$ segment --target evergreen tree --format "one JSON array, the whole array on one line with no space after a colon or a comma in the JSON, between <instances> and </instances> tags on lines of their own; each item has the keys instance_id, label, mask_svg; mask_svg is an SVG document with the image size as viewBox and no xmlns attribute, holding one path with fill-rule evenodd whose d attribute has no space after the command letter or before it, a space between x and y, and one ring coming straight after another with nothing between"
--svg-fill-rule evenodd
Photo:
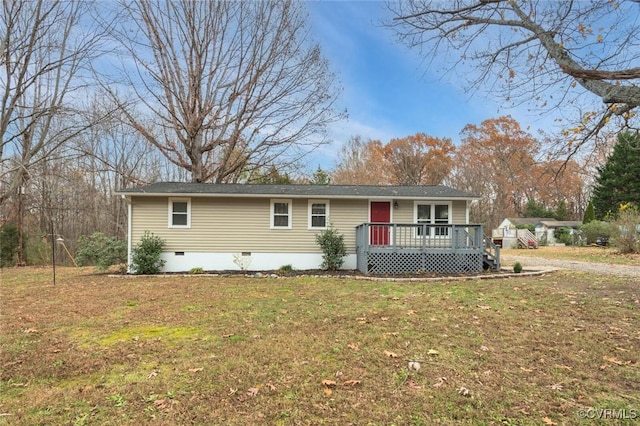
<instances>
[{"instance_id":1,"label":"evergreen tree","mask_svg":"<svg viewBox=\"0 0 640 426\"><path fill-rule=\"evenodd\" d=\"M538 218L550 218L554 217L554 212L546 208L544 204L536 202L534 199L529 199L526 204L525 209L523 213L523 217Z\"/></svg>"},{"instance_id":2,"label":"evergreen tree","mask_svg":"<svg viewBox=\"0 0 640 426\"><path fill-rule=\"evenodd\" d=\"M624 132L619 134L612 153L608 158L604 166L598 168L598 175L594 188L592 200L596 218L601 219L608 215L617 213L620 205L629 202L640 205L640 162L640 133Z\"/></svg>"},{"instance_id":3,"label":"evergreen tree","mask_svg":"<svg viewBox=\"0 0 640 426\"><path fill-rule=\"evenodd\" d=\"M594 207L592 201L589 201L583 217L583 224L587 224L595 220L595 212Z\"/></svg>"},{"instance_id":4,"label":"evergreen tree","mask_svg":"<svg viewBox=\"0 0 640 426\"><path fill-rule=\"evenodd\" d=\"M319 166L318 166L317 170L313 173L309 181L310 184L315 185L329 185L331 182L330 176Z\"/></svg>"},{"instance_id":5,"label":"evergreen tree","mask_svg":"<svg viewBox=\"0 0 640 426\"><path fill-rule=\"evenodd\" d=\"M556 208L555 212L553 216L556 220L561 221L565 221L567 220L569 216L569 212L567 206L567 204L565 200L560 200L557 205Z\"/></svg>"}]
</instances>

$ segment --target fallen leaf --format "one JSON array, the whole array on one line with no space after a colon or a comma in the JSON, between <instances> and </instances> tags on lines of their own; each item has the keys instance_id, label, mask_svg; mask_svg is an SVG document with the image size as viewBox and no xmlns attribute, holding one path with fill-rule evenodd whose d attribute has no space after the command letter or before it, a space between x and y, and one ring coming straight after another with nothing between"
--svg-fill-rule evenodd
<instances>
[{"instance_id":1,"label":"fallen leaf","mask_svg":"<svg viewBox=\"0 0 640 426\"><path fill-rule=\"evenodd\" d=\"M359 351L360 348L359 347L357 344L350 343L349 345L348 343L348 348L349 348L355 351Z\"/></svg>"},{"instance_id":2,"label":"fallen leaf","mask_svg":"<svg viewBox=\"0 0 640 426\"><path fill-rule=\"evenodd\" d=\"M604 360L620 366L624 365L625 363L613 357L606 356L602 356Z\"/></svg>"},{"instance_id":3,"label":"fallen leaf","mask_svg":"<svg viewBox=\"0 0 640 426\"><path fill-rule=\"evenodd\" d=\"M34 328L28 328L30 329L25 329L24 332L26 334L30 334L39 332L38 331L38 330Z\"/></svg>"},{"instance_id":4,"label":"fallen leaf","mask_svg":"<svg viewBox=\"0 0 640 426\"><path fill-rule=\"evenodd\" d=\"M324 387L323 391L326 396L328 396L332 395L333 392L331 388L325 387Z\"/></svg>"},{"instance_id":5,"label":"fallen leaf","mask_svg":"<svg viewBox=\"0 0 640 426\"><path fill-rule=\"evenodd\" d=\"M478 308L485 310L490 310L491 308L490 306L486 305L477 305Z\"/></svg>"},{"instance_id":6,"label":"fallen leaf","mask_svg":"<svg viewBox=\"0 0 640 426\"><path fill-rule=\"evenodd\" d=\"M447 379L444 377L440 377L436 380L438 380L434 385L433 383L433 387L438 388L444 385Z\"/></svg>"},{"instance_id":7,"label":"fallen leaf","mask_svg":"<svg viewBox=\"0 0 640 426\"><path fill-rule=\"evenodd\" d=\"M544 417L542 420L544 424L549 425L555 425L558 424L554 422L548 417Z\"/></svg>"},{"instance_id":8,"label":"fallen leaf","mask_svg":"<svg viewBox=\"0 0 640 426\"><path fill-rule=\"evenodd\" d=\"M572 367L565 365L556 365L557 368L564 369L570 371L574 370L573 369Z\"/></svg>"},{"instance_id":9,"label":"fallen leaf","mask_svg":"<svg viewBox=\"0 0 640 426\"><path fill-rule=\"evenodd\" d=\"M249 399L254 397L258 394L259 390L258 388L254 387L250 388L245 392L246 393L238 397L238 401L243 402Z\"/></svg>"},{"instance_id":10,"label":"fallen leaf","mask_svg":"<svg viewBox=\"0 0 640 426\"><path fill-rule=\"evenodd\" d=\"M196 373L205 370L201 367L197 367L199 368L190 368L188 371L192 373Z\"/></svg>"},{"instance_id":11,"label":"fallen leaf","mask_svg":"<svg viewBox=\"0 0 640 426\"><path fill-rule=\"evenodd\" d=\"M412 389L421 389L421 386L416 385L416 384L413 380L409 380L408 383L408 387Z\"/></svg>"},{"instance_id":12,"label":"fallen leaf","mask_svg":"<svg viewBox=\"0 0 640 426\"><path fill-rule=\"evenodd\" d=\"M463 396L467 397L471 397L472 395L470 390L465 387L461 387L458 389L458 393Z\"/></svg>"},{"instance_id":13,"label":"fallen leaf","mask_svg":"<svg viewBox=\"0 0 640 426\"><path fill-rule=\"evenodd\" d=\"M155 378L158 374L158 372L154 370L154 371L151 372L147 377L147 379L151 379Z\"/></svg>"},{"instance_id":14,"label":"fallen leaf","mask_svg":"<svg viewBox=\"0 0 640 426\"><path fill-rule=\"evenodd\" d=\"M408 310L410 311L407 311L407 315L411 316L416 314L416 311L412 310Z\"/></svg>"},{"instance_id":15,"label":"fallen leaf","mask_svg":"<svg viewBox=\"0 0 640 426\"><path fill-rule=\"evenodd\" d=\"M439 355L439 352L438 351L433 349L429 349L427 353L429 355L434 356Z\"/></svg>"},{"instance_id":16,"label":"fallen leaf","mask_svg":"<svg viewBox=\"0 0 640 426\"><path fill-rule=\"evenodd\" d=\"M332 380L328 380L326 379L322 381L322 384L326 387L335 387L337 385L336 381Z\"/></svg>"},{"instance_id":17,"label":"fallen leaf","mask_svg":"<svg viewBox=\"0 0 640 426\"><path fill-rule=\"evenodd\" d=\"M272 390L272 392L277 390L276 386L275 386L271 383L267 383L266 386L271 392Z\"/></svg>"},{"instance_id":18,"label":"fallen leaf","mask_svg":"<svg viewBox=\"0 0 640 426\"><path fill-rule=\"evenodd\" d=\"M360 317L355 319L357 320L355 321L360 322L365 322L367 321L366 317Z\"/></svg>"},{"instance_id":19,"label":"fallen leaf","mask_svg":"<svg viewBox=\"0 0 640 426\"><path fill-rule=\"evenodd\" d=\"M387 321L390 319L387 317L381 317L380 320L383 321Z\"/></svg>"},{"instance_id":20,"label":"fallen leaf","mask_svg":"<svg viewBox=\"0 0 640 426\"><path fill-rule=\"evenodd\" d=\"M398 355L396 353L389 351L385 350L384 353L385 356L392 358L398 358Z\"/></svg>"},{"instance_id":21,"label":"fallen leaf","mask_svg":"<svg viewBox=\"0 0 640 426\"><path fill-rule=\"evenodd\" d=\"M234 333L228 333L230 334L225 334L221 336L224 338L229 338L235 335Z\"/></svg>"},{"instance_id":22,"label":"fallen leaf","mask_svg":"<svg viewBox=\"0 0 640 426\"><path fill-rule=\"evenodd\" d=\"M559 384L553 384L549 386L550 389L555 390L561 390L563 389L563 385Z\"/></svg>"},{"instance_id":23,"label":"fallen leaf","mask_svg":"<svg viewBox=\"0 0 640 426\"><path fill-rule=\"evenodd\" d=\"M342 386L356 386L361 384L361 381L359 380L348 380L341 383Z\"/></svg>"}]
</instances>

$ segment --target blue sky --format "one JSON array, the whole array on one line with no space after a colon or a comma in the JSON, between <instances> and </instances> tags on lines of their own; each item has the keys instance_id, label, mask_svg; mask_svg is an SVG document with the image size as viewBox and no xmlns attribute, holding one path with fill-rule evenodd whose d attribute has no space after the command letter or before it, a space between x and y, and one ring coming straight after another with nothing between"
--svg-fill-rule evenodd
<instances>
[{"instance_id":1,"label":"blue sky","mask_svg":"<svg viewBox=\"0 0 640 426\"><path fill-rule=\"evenodd\" d=\"M339 147L352 136L359 135L366 139L380 139L384 144L392 138L409 136L421 132L437 137L448 137L458 144L460 132L466 124L480 124L483 120L509 114L525 128L530 124L515 111L500 109L500 105L481 92L465 93L464 88L455 86L456 82L452 79L443 78L428 69L419 56L419 51L410 51L403 45L395 41L393 31L382 26L381 21L386 15L386 3L382 1L309 1L307 5L311 35L320 46L344 89L338 107L348 109L349 119L333 126L330 133L334 141L330 146L324 147L314 154L311 162L318 162L324 169L333 167Z\"/></svg>"}]
</instances>

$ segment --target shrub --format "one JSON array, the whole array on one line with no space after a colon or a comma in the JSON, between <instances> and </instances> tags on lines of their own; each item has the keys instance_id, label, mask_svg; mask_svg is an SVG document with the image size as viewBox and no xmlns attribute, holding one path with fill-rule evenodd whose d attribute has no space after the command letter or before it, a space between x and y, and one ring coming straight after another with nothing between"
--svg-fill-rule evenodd
<instances>
[{"instance_id":1,"label":"shrub","mask_svg":"<svg viewBox=\"0 0 640 426\"><path fill-rule=\"evenodd\" d=\"M316 241L323 252L323 261L321 265L321 269L336 271L343 265L346 254L346 246L344 242L344 235L338 233L336 229L332 227L330 227L316 236Z\"/></svg>"},{"instance_id":2,"label":"shrub","mask_svg":"<svg viewBox=\"0 0 640 426\"><path fill-rule=\"evenodd\" d=\"M15 224L4 224L0 229L0 267L14 266L16 261L16 256L19 244L18 230Z\"/></svg>"},{"instance_id":3,"label":"shrub","mask_svg":"<svg viewBox=\"0 0 640 426\"><path fill-rule=\"evenodd\" d=\"M608 240L616 231L616 227L614 224L604 221L594 220L586 224L580 225L580 230L583 236L586 240L587 244L595 244L599 240Z\"/></svg>"},{"instance_id":4,"label":"shrub","mask_svg":"<svg viewBox=\"0 0 640 426\"><path fill-rule=\"evenodd\" d=\"M555 230L554 235L555 238L558 243L562 243L568 246L575 245L575 235L573 235L571 228L566 227L562 227Z\"/></svg>"},{"instance_id":5,"label":"shrub","mask_svg":"<svg viewBox=\"0 0 640 426\"><path fill-rule=\"evenodd\" d=\"M293 271L293 268L291 264L285 264L287 265L282 265L278 270L278 271L283 272L289 272Z\"/></svg>"},{"instance_id":6,"label":"shrub","mask_svg":"<svg viewBox=\"0 0 640 426\"><path fill-rule=\"evenodd\" d=\"M80 236L78 243L78 250L76 256L76 262L80 265L95 265L98 270L106 270L112 265L126 263L127 259L127 246L125 241L119 240L114 237L110 237L98 232L94 232L90 237L84 236Z\"/></svg>"},{"instance_id":7,"label":"shrub","mask_svg":"<svg viewBox=\"0 0 640 426\"><path fill-rule=\"evenodd\" d=\"M640 210L634 206L622 205L615 224L617 232L612 235L612 244L621 253L640 253Z\"/></svg>"},{"instance_id":8,"label":"shrub","mask_svg":"<svg viewBox=\"0 0 640 426\"><path fill-rule=\"evenodd\" d=\"M513 269L514 273L521 273L523 269L523 267L521 263L520 262L517 262L513 265Z\"/></svg>"},{"instance_id":9,"label":"shrub","mask_svg":"<svg viewBox=\"0 0 640 426\"><path fill-rule=\"evenodd\" d=\"M148 231L145 231L138 244L133 249L131 262L132 271L136 274L156 274L160 272L165 263L161 258L162 251L165 245L165 241L161 238Z\"/></svg>"},{"instance_id":10,"label":"shrub","mask_svg":"<svg viewBox=\"0 0 640 426\"><path fill-rule=\"evenodd\" d=\"M204 269L201 267L194 267L189 270L190 275L191 274L202 274L204 273Z\"/></svg>"}]
</instances>

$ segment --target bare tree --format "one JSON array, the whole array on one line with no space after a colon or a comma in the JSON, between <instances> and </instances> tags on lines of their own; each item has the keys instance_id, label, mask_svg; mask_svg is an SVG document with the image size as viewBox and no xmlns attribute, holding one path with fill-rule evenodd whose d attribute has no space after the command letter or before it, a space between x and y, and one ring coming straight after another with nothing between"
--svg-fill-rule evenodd
<instances>
[{"instance_id":1,"label":"bare tree","mask_svg":"<svg viewBox=\"0 0 640 426\"><path fill-rule=\"evenodd\" d=\"M338 92L333 85L334 78L318 47L309 45L302 3L291 1L234 2L177 0L172 2L143 0L135 0L121 4L127 19L115 35L134 64L133 69L124 63L121 84L126 84L131 92L129 100L110 85L110 92L126 114L129 124L174 163L190 172L193 182L226 182L240 180L248 173L267 165L298 160L326 139L326 125L343 117L332 109Z\"/></svg>"},{"instance_id":2,"label":"bare tree","mask_svg":"<svg viewBox=\"0 0 640 426\"><path fill-rule=\"evenodd\" d=\"M100 42L100 36L80 23L89 5L83 1L29 0L4 1L0 9L0 164L0 180L0 204L23 184L30 166L90 126L77 115L81 109L78 104L74 108L70 102L79 90L87 84L82 78Z\"/></svg>"},{"instance_id":3,"label":"bare tree","mask_svg":"<svg viewBox=\"0 0 640 426\"><path fill-rule=\"evenodd\" d=\"M409 0L388 4L396 17L391 24L402 41L411 47L420 49L429 61L451 60L447 73L461 67L465 75L470 76L469 85L473 88L486 87L491 93L501 88L505 99L512 102L535 102L543 109L562 106L565 110L576 99L584 100L584 93L589 92L600 98L604 105L584 111L578 124L565 131L565 140L569 142L564 152L574 153L581 145L590 140L609 123L616 123L622 127L637 126L637 111L640 104L640 3L628 1L451 0L446 1Z\"/></svg>"},{"instance_id":4,"label":"bare tree","mask_svg":"<svg viewBox=\"0 0 640 426\"><path fill-rule=\"evenodd\" d=\"M89 67L101 41L100 34L94 31L89 22L82 22L90 5L85 1L29 0L3 1L0 13L0 206L11 197L15 197L16 217L19 239L22 243L22 223L25 210L23 202L31 169L92 124L85 122L81 113L79 90L85 87ZM24 263L23 254L24 247L20 243L18 251L18 264Z\"/></svg>"}]
</instances>

